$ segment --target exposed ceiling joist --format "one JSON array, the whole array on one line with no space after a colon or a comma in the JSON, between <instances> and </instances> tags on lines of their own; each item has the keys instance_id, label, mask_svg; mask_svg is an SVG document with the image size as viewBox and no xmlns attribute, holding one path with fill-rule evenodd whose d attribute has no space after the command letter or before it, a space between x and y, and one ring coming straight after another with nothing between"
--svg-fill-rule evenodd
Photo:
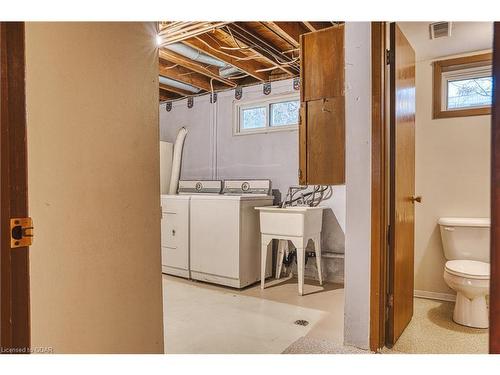
<instances>
[{"instance_id":1,"label":"exposed ceiling joist","mask_svg":"<svg viewBox=\"0 0 500 375\"><path fill-rule=\"evenodd\" d=\"M266 82L298 76L300 72L300 56L298 52L300 45L300 35L319 30L341 23L330 21L296 21L292 22L272 21L219 22L213 21L191 22L175 21L159 23L160 45L167 45L180 42L196 50L189 53L181 53L182 49L160 47L159 54L160 62L159 75L199 89L201 94L214 90L224 90L238 86ZM165 86L159 90L162 100L172 100L194 95L190 90L186 91L186 87L179 89ZM209 56L225 63L227 67L237 68L225 70L224 65L209 60ZM170 82L162 79L166 84Z\"/></svg>"},{"instance_id":2,"label":"exposed ceiling joist","mask_svg":"<svg viewBox=\"0 0 500 375\"><path fill-rule=\"evenodd\" d=\"M193 95L193 93L186 90L181 89L164 84L160 83L159 85L160 89L167 91L183 96Z\"/></svg>"},{"instance_id":3,"label":"exposed ceiling joist","mask_svg":"<svg viewBox=\"0 0 500 375\"><path fill-rule=\"evenodd\" d=\"M175 64L177 64L193 71L194 72L204 75L210 78L218 81L230 87L235 87L238 85L231 81L220 76L217 69L213 67L207 67L200 65L189 59L170 50L160 49L159 54L160 59L167 60Z\"/></svg>"},{"instance_id":4,"label":"exposed ceiling joist","mask_svg":"<svg viewBox=\"0 0 500 375\"><path fill-rule=\"evenodd\" d=\"M246 56L236 51L231 51L230 53L224 52L217 48L230 46L220 40L218 45L210 38L205 35L201 35L191 39L184 41L184 43L205 53L215 58L220 59L237 68L243 72L259 80L264 81L268 80L269 74L262 72L258 72L256 71L265 67L254 60L238 60L238 58L245 58ZM235 56L237 57L230 57Z\"/></svg>"},{"instance_id":5,"label":"exposed ceiling joist","mask_svg":"<svg viewBox=\"0 0 500 375\"><path fill-rule=\"evenodd\" d=\"M221 27L229 23L227 22L186 22L176 21L178 22L165 23L160 25L159 35L161 39L161 45L165 45L181 41L188 38L203 34Z\"/></svg>"},{"instance_id":6,"label":"exposed ceiling joist","mask_svg":"<svg viewBox=\"0 0 500 375\"><path fill-rule=\"evenodd\" d=\"M274 32L285 40L293 46L293 47L298 48L299 46L300 35L307 31L301 27L300 23L296 22L262 22L262 24Z\"/></svg>"},{"instance_id":7,"label":"exposed ceiling joist","mask_svg":"<svg viewBox=\"0 0 500 375\"><path fill-rule=\"evenodd\" d=\"M304 21L303 23L309 30L310 31L312 32L317 31L315 27L313 26L311 22Z\"/></svg>"},{"instance_id":8,"label":"exposed ceiling joist","mask_svg":"<svg viewBox=\"0 0 500 375\"><path fill-rule=\"evenodd\" d=\"M205 91L211 91L210 79L203 75L198 74L171 63L167 67L164 60L160 60L159 71L159 75L166 77L179 81L183 83L191 85Z\"/></svg>"},{"instance_id":9,"label":"exposed ceiling joist","mask_svg":"<svg viewBox=\"0 0 500 375\"><path fill-rule=\"evenodd\" d=\"M231 36L235 38L241 46L247 47L251 51L261 56L265 61L288 74L291 76L298 74L298 68L293 66L293 63L291 59L273 46L265 42L256 36L241 23L237 22L226 26L231 32ZM284 65L283 62L288 62L292 65Z\"/></svg>"},{"instance_id":10,"label":"exposed ceiling joist","mask_svg":"<svg viewBox=\"0 0 500 375\"><path fill-rule=\"evenodd\" d=\"M183 97L181 95L174 93L166 91L165 90L160 88L159 93L159 97L160 101L164 101L173 100Z\"/></svg>"}]
</instances>

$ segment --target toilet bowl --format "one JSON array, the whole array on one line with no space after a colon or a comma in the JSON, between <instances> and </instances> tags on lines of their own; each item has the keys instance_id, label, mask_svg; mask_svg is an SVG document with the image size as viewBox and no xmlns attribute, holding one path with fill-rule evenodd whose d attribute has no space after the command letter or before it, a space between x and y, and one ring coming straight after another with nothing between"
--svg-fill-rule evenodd
<instances>
[{"instance_id":1,"label":"toilet bowl","mask_svg":"<svg viewBox=\"0 0 500 375\"><path fill-rule=\"evenodd\" d=\"M486 218L440 218L439 222L444 254L447 260L444 271L444 279L447 285L457 293L453 316L453 321L462 325L477 328L488 328L489 323L487 297L489 293L490 268L489 261L489 244L490 220Z\"/></svg>"},{"instance_id":2,"label":"toilet bowl","mask_svg":"<svg viewBox=\"0 0 500 375\"><path fill-rule=\"evenodd\" d=\"M477 328L488 328L488 309L486 297L489 293L489 264L484 262L467 260L451 260L446 263L444 273L444 280L449 287L457 292L453 318L456 323L466 326Z\"/></svg>"}]
</instances>

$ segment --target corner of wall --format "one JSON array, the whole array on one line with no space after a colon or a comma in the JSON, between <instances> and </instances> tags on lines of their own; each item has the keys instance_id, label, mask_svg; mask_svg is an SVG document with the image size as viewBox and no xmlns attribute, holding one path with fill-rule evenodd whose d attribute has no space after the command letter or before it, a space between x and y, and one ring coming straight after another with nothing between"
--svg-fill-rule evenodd
<instances>
[{"instance_id":1,"label":"corner of wall","mask_svg":"<svg viewBox=\"0 0 500 375\"><path fill-rule=\"evenodd\" d=\"M346 214L345 259L345 299L344 322L344 343L364 349L369 349L370 304L370 263L371 241L371 64L371 22L353 22L346 24L345 34L346 94Z\"/></svg>"}]
</instances>

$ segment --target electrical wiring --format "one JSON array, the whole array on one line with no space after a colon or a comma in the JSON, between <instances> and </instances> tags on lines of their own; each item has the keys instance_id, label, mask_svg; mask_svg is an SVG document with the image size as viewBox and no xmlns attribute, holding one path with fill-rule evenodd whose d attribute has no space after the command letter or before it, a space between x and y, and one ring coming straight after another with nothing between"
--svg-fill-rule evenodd
<instances>
[{"instance_id":1,"label":"electrical wiring","mask_svg":"<svg viewBox=\"0 0 500 375\"><path fill-rule=\"evenodd\" d=\"M322 185L317 185L312 188L313 189L308 191L309 187L307 186L293 186L289 187L286 197L280 205L281 208L296 206L304 206L315 207L319 205L322 201L330 199L333 195L333 191L332 186Z\"/></svg>"}]
</instances>

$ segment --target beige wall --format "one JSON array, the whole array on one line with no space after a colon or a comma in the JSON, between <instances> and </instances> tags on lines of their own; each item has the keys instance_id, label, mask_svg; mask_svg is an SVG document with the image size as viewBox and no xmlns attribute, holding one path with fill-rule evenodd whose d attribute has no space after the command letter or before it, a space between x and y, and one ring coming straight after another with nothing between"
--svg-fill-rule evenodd
<instances>
[{"instance_id":1,"label":"beige wall","mask_svg":"<svg viewBox=\"0 0 500 375\"><path fill-rule=\"evenodd\" d=\"M163 351L163 339L160 240L157 56L154 45L154 25L137 23L28 23L26 29L28 149L29 157L29 196L30 212L35 224L36 237L31 250L31 319L33 347L50 346L58 353L159 353Z\"/></svg>"},{"instance_id":2,"label":"beige wall","mask_svg":"<svg viewBox=\"0 0 500 375\"><path fill-rule=\"evenodd\" d=\"M415 290L436 293L453 294L452 290L447 287L443 279L443 272L445 262L437 220L441 217L489 217L490 172L489 168L490 158L490 116L477 116L432 120L432 60L417 62L416 73L416 90L417 96L416 113L416 193L423 196L423 202L416 205L415 260Z\"/></svg>"}]
</instances>

